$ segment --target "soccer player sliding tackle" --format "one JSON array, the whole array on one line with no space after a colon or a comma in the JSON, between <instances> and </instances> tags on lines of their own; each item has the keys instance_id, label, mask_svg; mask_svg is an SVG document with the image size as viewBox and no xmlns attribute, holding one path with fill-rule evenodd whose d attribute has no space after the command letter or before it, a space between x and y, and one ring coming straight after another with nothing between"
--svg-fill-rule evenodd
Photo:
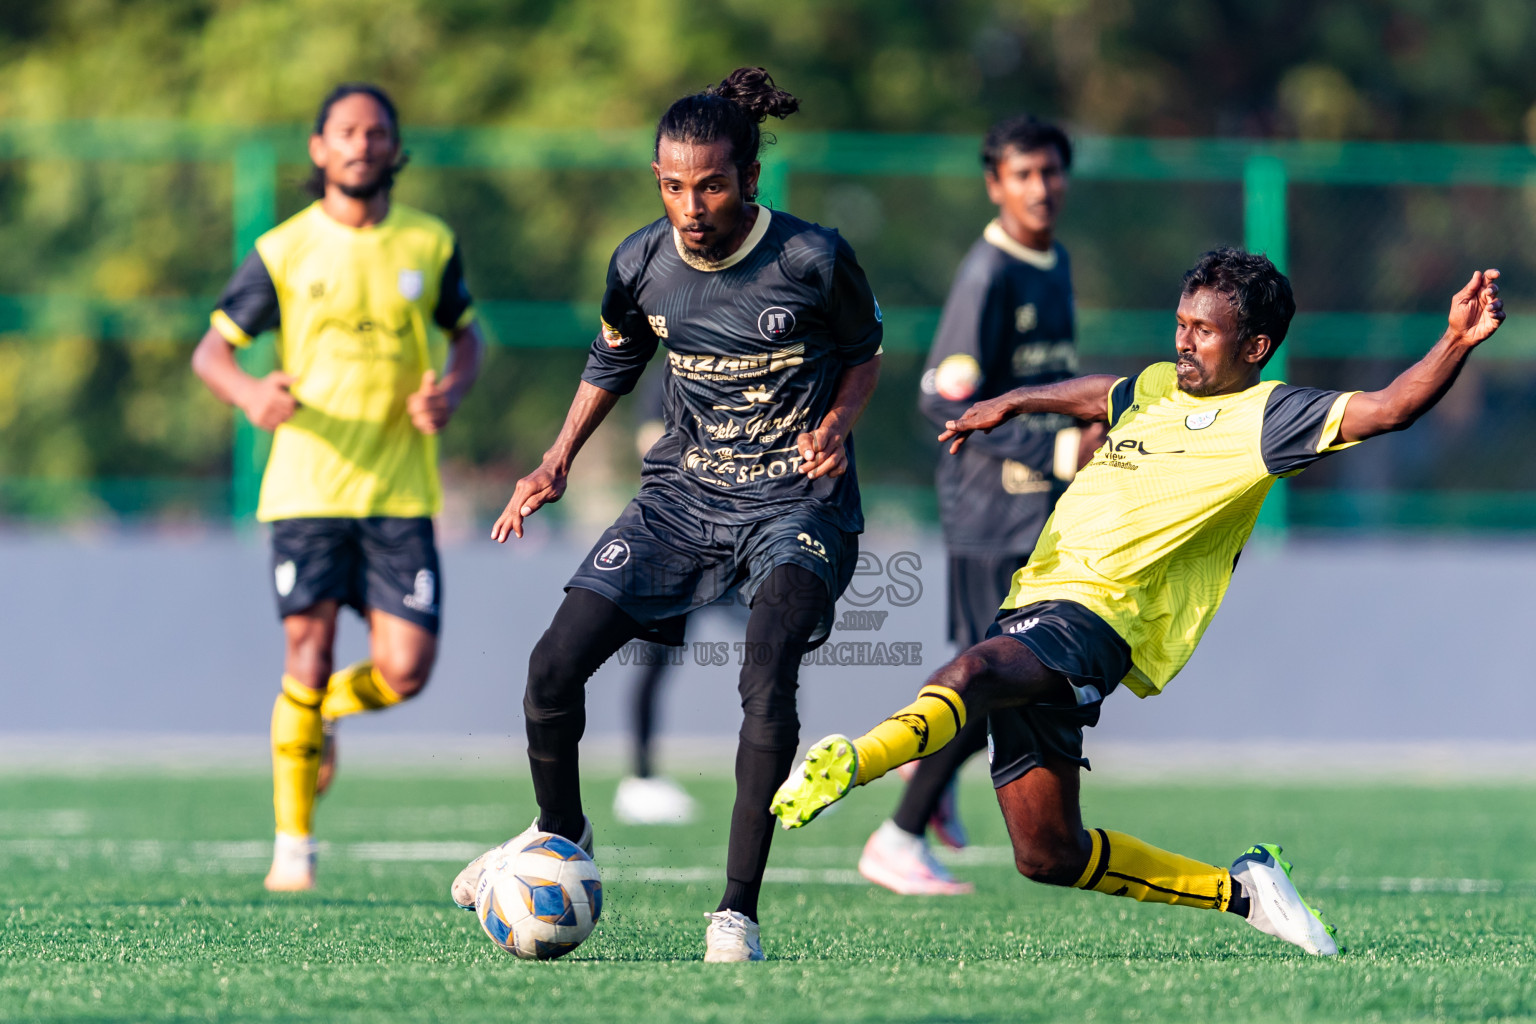
<instances>
[{"instance_id":1,"label":"soccer player sliding tackle","mask_svg":"<svg viewBox=\"0 0 1536 1024\"><path fill-rule=\"evenodd\" d=\"M1286 334L1295 307L1288 281L1265 257L1223 248L1206 254L1185 276L1177 313L1174 362L1153 364L1134 377L1091 376L1013 391L973 406L939 435L954 455L973 432L990 430L1021 414L1056 412L1109 424L1108 438L1062 497L1028 564L1019 571L989 636L938 670L913 702L856 739L834 735L817 743L775 795L773 808L785 829L801 826L848 793L910 760L941 750L974 717L987 714L993 745L992 777L1020 872L1036 881L1156 902L1238 913L1255 926L1317 955L1337 953L1334 931L1297 893L1278 845L1256 844L1225 869L1162 850L1134 837L1082 824L1079 797L1083 728L1097 724L1102 700L1121 683L1141 698L1157 695L1187 662L1217 609L1272 482L1370 437L1407 428L1447 392L1472 349L1493 334L1504 318L1495 270L1478 271L1453 299L1447 330L1426 356L1379 392L1336 392L1260 380L1260 372Z\"/></svg>"},{"instance_id":2,"label":"soccer player sliding tackle","mask_svg":"<svg viewBox=\"0 0 1536 1024\"><path fill-rule=\"evenodd\" d=\"M762 120L791 114L799 105L759 68L741 68L716 87L673 103L658 123L652 168L667 215L621 242L610 264L600 329L564 426L540 467L521 480L492 533L498 542L522 533L526 517L563 494L572 459L621 396L632 391L659 345L668 348L664 434L645 454L640 493L602 536L567 585L566 597L531 655L524 701L530 768L540 813L535 826L591 849L592 833L581 800L578 753L585 722L585 684L595 670L626 643L640 638L680 645L685 616L738 588L751 604L739 682L743 716L735 765L737 792L730 828L725 890L705 932L707 962L762 960L757 904L774 828L769 801L798 751L797 680L801 657L829 635L837 598L851 581L862 525L851 430L877 382L882 331L878 305L849 245L833 232L755 203ZM470 907L486 860L482 855L461 871L450 887L455 903Z\"/></svg>"}]
</instances>

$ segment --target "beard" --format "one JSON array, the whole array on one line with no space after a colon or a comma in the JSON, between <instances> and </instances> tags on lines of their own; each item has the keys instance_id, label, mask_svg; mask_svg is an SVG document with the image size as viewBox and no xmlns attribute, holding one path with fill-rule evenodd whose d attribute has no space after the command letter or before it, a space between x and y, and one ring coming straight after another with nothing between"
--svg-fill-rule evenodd
<instances>
[{"instance_id":1,"label":"beard","mask_svg":"<svg viewBox=\"0 0 1536 1024\"><path fill-rule=\"evenodd\" d=\"M723 241L718 241L714 243L700 247L689 245L685 238L683 245L690 254L705 262L712 263L718 263L726 259L730 254L727 244Z\"/></svg>"},{"instance_id":2,"label":"beard","mask_svg":"<svg viewBox=\"0 0 1536 1024\"><path fill-rule=\"evenodd\" d=\"M1180 358L1176 360L1176 369L1189 368L1197 375L1190 383L1186 383L1186 378L1180 375L1176 379L1177 387L1185 393L1195 397L1207 397L1211 392L1210 382L1206 376L1202 365L1197 360Z\"/></svg>"},{"instance_id":3,"label":"beard","mask_svg":"<svg viewBox=\"0 0 1536 1024\"><path fill-rule=\"evenodd\" d=\"M350 198L361 200L368 200L389 189L392 184L395 169L386 167L373 180L354 185L336 183L337 189Z\"/></svg>"}]
</instances>

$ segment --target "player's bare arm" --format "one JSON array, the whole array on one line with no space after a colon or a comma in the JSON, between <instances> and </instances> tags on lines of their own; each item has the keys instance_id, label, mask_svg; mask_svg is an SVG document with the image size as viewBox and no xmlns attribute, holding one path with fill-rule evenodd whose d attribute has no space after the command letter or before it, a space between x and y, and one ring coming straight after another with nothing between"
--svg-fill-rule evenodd
<instances>
[{"instance_id":1,"label":"player's bare arm","mask_svg":"<svg viewBox=\"0 0 1536 1024\"><path fill-rule=\"evenodd\" d=\"M582 381L556 441L546 453L539 467L516 483L513 496L492 528L492 538L502 544L512 535L523 537L523 520L545 504L558 501L565 491L567 475L577 453L618 401L618 394Z\"/></svg>"},{"instance_id":2,"label":"player's bare arm","mask_svg":"<svg viewBox=\"0 0 1536 1024\"><path fill-rule=\"evenodd\" d=\"M1495 269L1476 271L1467 284L1453 298L1446 331L1427 355L1401 374L1384 390L1354 395L1347 404L1340 428L1341 439L1349 443L1384 433L1406 429L1440 400L1453 384L1470 352L1498 329L1505 316L1497 282L1501 273Z\"/></svg>"},{"instance_id":3,"label":"player's bare arm","mask_svg":"<svg viewBox=\"0 0 1536 1024\"><path fill-rule=\"evenodd\" d=\"M826 476L838 477L845 472L848 462L844 443L867 404L877 384L881 357L876 356L866 362L846 369L839 375L837 390L831 407L815 430L797 435L796 444L803 460L799 471L814 480Z\"/></svg>"},{"instance_id":4,"label":"player's bare arm","mask_svg":"<svg viewBox=\"0 0 1536 1024\"><path fill-rule=\"evenodd\" d=\"M952 441L949 452L956 455L967 436L977 430L989 431L1014 416L1039 413L1060 413L1091 422L1103 422L1108 418L1108 396L1119 378L1112 375L1090 375L1042 385L1021 387L971 406L959 419L946 422L946 430L938 436L938 441Z\"/></svg>"},{"instance_id":5,"label":"player's bare arm","mask_svg":"<svg viewBox=\"0 0 1536 1024\"><path fill-rule=\"evenodd\" d=\"M424 434L435 434L444 428L477 379L483 355L483 339L477 324L472 323L453 333L443 377L439 380L433 370L428 369L423 375L420 388L407 398L407 409L413 424Z\"/></svg>"},{"instance_id":6,"label":"player's bare arm","mask_svg":"<svg viewBox=\"0 0 1536 1024\"><path fill-rule=\"evenodd\" d=\"M277 370L259 378L247 373L239 364L232 345L217 330L210 328L196 347L191 364L194 371L220 400L241 410L254 425L263 430L272 431L292 417L300 404L289 391L296 378Z\"/></svg>"}]
</instances>

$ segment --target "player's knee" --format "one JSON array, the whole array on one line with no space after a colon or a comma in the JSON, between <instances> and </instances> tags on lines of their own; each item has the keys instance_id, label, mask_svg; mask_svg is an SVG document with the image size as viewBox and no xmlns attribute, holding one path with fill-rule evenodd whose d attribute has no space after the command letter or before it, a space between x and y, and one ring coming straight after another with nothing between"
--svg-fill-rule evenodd
<instances>
[{"instance_id":1,"label":"player's knee","mask_svg":"<svg viewBox=\"0 0 1536 1024\"><path fill-rule=\"evenodd\" d=\"M334 669L333 656L330 643L311 638L290 636L285 657L285 671L303 684L322 691Z\"/></svg>"},{"instance_id":2,"label":"player's knee","mask_svg":"<svg viewBox=\"0 0 1536 1024\"><path fill-rule=\"evenodd\" d=\"M1064 887L1073 885L1081 875L1086 863L1087 854L1075 844L1064 839L1034 841L1025 845L1015 845L1015 865L1020 874L1032 881L1044 884Z\"/></svg>"},{"instance_id":3,"label":"player's knee","mask_svg":"<svg viewBox=\"0 0 1536 1024\"><path fill-rule=\"evenodd\" d=\"M394 661L389 663L376 663L376 667L383 679L385 685L402 699L407 700L417 696L425 687L430 676L432 662L431 658L415 658Z\"/></svg>"},{"instance_id":4,"label":"player's knee","mask_svg":"<svg viewBox=\"0 0 1536 1024\"><path fill-rule=\"evenodd\" d=\"M579 697L582 682L570 669L568 659L561 656L556 644L551 638L551 633L547 631L535 646L530 657L528 678L523 701L524 712L529 721L537 723L556 717L572 703L573 694Z\"/></svg>"}]
</instances>

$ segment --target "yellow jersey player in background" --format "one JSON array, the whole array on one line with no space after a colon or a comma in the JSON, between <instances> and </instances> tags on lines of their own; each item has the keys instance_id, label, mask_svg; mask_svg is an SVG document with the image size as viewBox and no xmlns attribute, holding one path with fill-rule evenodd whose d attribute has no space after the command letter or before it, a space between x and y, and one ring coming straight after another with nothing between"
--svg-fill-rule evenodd
<instances>
[{"instance_id":1,"label":"yellow jersey player in background","mask_svg":"<svg viewBox=\"0 0 1536 1024\"><path fill-rule=\"evenodd\" d=\"M1278 846L1260 843L1245 852L1227 869L1161 850L1132 836L1082 825L1079 797L1083 728L1097 724L1102 700L1121 682L1142 698L1157 694L1183 668L1222 601L1236 563L1272 482L1369 437L1406 428L1445 395L1472 349L1495 332L1504 317L1494 270L1479 271L1453 299L1447 331L1427 355L1380 392L1337 392L1260 380L1261 370L1285 336L1295 308L1288 280L1263 256L1223 248L1206 254L1185 277L1177 311L1176 362L1155 364L1134 377L1092 376L1019 389L974 405L940 435L954 454L972 432L992 430L1016 415L1053 412L1109 424L1109 435L1060 500L987 637L933 674L916 701L855 740L835 735L818 743L775 795L774 810L785 828L802 825L853 788L945 746L972 716L988 714L993 780L1020 872L1036 881L1154 902L1234 912L1264 931L1320 956L1337 953L1333 930L1298 895Z\"/></svg>"},{"instance_id":2,"label":"yellow jersey player in background","mask_svg":"<svg viewBox=\"0 0 1536 1024\"><path fill-rule=\"evenodd\" d=\"M259 499L258 520L271 523L273 580L286 638L285 668L271 723L276 843L267 889L278 891L313 889L315 874L314 810L324 751L333 765L328 725L346 715L385 708L417 695L428 679L437 651L442 585L432 521L441 504L436 438L478 375L482 345L454 234L433 216L390 202L392 180L403 165L397 111L382 89L346 83L323 101L309 142L315 203L263 236L233 276L193 357L193 369L219 398L243 411L254 425L275 433ZM346 604L367 618L371 658L333 672L337 613ZM234 352L267 329L277 329L278 370L258 380L241 369Z\"/></svg>"}]
</instances>

